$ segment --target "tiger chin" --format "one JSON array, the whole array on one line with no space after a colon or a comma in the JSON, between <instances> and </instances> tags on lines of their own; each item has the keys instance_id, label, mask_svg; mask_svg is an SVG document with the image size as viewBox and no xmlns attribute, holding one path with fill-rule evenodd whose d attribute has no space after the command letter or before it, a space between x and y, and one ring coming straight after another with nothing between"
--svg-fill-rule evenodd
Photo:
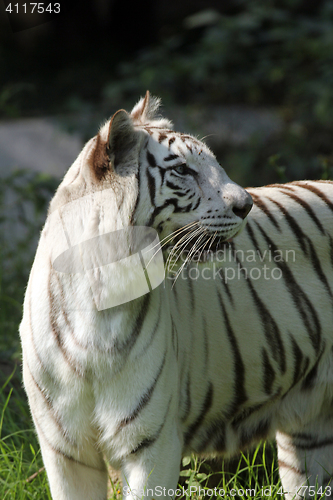
<instances>
[{"instance_id":1,"label":"tiger chin","mask_svg":"<svg viewBox=\"0 0 333 500\"><path fill-rule=\"evenodd\" d=\"M116 469L121 468L125 496L152 499L162 493L171 498L177 487L181 457L193 453L230 457L264 439L277 438L280 478L287 500L316 494L332 498L330 483L333 471L333 223L333 184L328 181L302 181L245 190L231 181L206 145L192 136L174 131L169 121L157 115L159 100L146 94L129 113L120 109L85 146L61 183L51 203L27 286L21 330L24 383L39 440L53 500L106 500L108 472L103 457ZM157 278L160 263L166 265L165 276ZM144 251L149 247L151 257L148 263Z\"/></svg>"}]
</instances>

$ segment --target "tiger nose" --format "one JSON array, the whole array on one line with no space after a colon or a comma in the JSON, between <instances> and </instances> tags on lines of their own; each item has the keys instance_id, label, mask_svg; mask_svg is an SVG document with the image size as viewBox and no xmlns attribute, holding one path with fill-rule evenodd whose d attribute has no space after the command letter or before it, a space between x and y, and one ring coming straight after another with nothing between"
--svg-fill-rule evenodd
<instances>
[{"instance_id":1,"label":"tiger nose","mask_svg":"<svg viewBox=\"0 0 333 500\"><path fill-rule=\"evenodd\" d=\"M235 215L243 219L247 216L251 209L253 205L253 202L251 197L248 192L247 194L248 196L244 202L235 204L232 210Z\"/></svg>"}]
</instances>

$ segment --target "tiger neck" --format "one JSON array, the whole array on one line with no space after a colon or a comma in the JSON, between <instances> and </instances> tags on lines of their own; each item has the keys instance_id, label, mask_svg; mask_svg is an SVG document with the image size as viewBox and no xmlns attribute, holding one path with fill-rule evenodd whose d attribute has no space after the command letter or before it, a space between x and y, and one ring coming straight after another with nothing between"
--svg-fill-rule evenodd
<instances>
[{"instance_id":1,"label":"tiger neck","mask_svg":"<svg viewBox=\"0 0 333 500\"><path fill-rule=\"evenodd\" d=\"M89 343L100 351L110 352L114 357L121 358L126 357L132 349L134 353L143 349L153 340L156 335L162 334L166 336L170 335L172 328L168 295L162 283L160 286L149 293L127 303L97 313L94 320L105 327L98 330L98 337L91 338Z\"/></svg>"}]
</instances>

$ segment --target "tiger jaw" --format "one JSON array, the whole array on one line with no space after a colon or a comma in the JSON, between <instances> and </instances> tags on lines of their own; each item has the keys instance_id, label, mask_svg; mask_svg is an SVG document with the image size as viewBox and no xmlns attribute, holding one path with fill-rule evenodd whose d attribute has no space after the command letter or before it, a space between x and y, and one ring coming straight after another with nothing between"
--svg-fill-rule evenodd
<instances>
[{"instance_id":1,"label":"tiger jaw","mask_svg":"<svg viewBox=\"0 0 333 500\"><path fill-rule=\"evenodd\" d=\"M207 261L209 255L215 254L219 251L224 250L232 241L236 237L243 231L247 221L247 216L240 224L234 223L231 227L214 230L210 226L197 223L188 224L189 229L183 228L179 228L173 233L176 233L172 240L167 239L169 245L166 250L167 256L167 264L179 258L181 254L186 254L185 262L195 261L203 263ZM234 229L234 224L237 225Z\"/></svg>"}]
</instances>

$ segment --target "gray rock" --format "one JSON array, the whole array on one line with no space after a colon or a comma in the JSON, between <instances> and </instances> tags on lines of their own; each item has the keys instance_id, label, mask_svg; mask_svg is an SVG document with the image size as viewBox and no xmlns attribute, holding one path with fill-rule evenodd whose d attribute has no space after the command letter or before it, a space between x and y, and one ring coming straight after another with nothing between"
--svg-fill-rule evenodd
<instances>
[{"instance_id":1,"label":"gray rock","mask_svg":"<svg viewBox=\"0 0 333 500\"><path fill-rule=\"evenodd\" d=\"M31 118L27 119L0 121L0 176L4 176L16 169L30 169L36 171L48 173L56 177L62 177L67 169L73 162L82 148L82 141L77 134L70 135L62 130L55 119L47 118Z\"/></svg>"}]
</instances>

